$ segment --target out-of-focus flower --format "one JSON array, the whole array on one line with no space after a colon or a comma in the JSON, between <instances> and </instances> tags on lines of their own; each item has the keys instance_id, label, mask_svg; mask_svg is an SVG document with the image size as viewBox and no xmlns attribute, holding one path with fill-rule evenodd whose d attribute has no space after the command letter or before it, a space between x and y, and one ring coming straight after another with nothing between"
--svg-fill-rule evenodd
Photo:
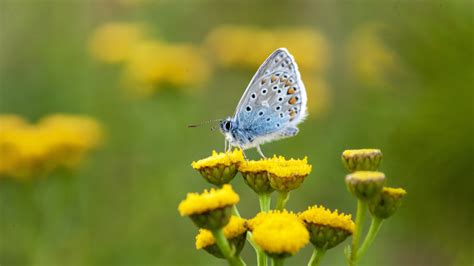
<instances>
[{"instance_id":1,"label":"out-of-focus flower","mask_svg":"<svg viewBox=\"0 0 474 266\"><path fill-rule=\"evenodd\" d=\"M240 164L244 162L244 158L242 150L238 149L233 150L235 151L224 153L218 153L215 151L212 152L212 156L200 160L196 162L192 162L192 167L200 172L203 177L210 183L219 186L230 182L235 176L237 172L237 168Z\"/></svg>"},{"instance_id":2,"label":"out-of-focus flower","mask_svg":"<svg viewBox=\"0 0 474 266\"><path fill-rule=\"evenodd\" d=\"M313 75L308 72L302 72L301 75L303 81L307 92L308 102L308 111L311 117L321 117L325 115L329 111L331 107L332 97L328 82L324 78L322 75Z\"/></svg>"},{"instance_id":3,"label":"out-of-focus flower","mask_svg":"<svg viewBox=\"0 0 474 266\"><path fill-rule=\"evenodd\" d=\"M202 194L194 193L188 193L186 199L180 203L178 209L181 216L189 216L198 227L212 230L221 228L227 224L231 216L231 209L240 199L238 194L234 192L230 185L226 184L220 189L205 190Z\"/></svg>"},{"instance_id":4,"label":"out-of-focus flower","mask_svg":"<svg viewBox=\"0 0 474 266\"><path fill-rule=\"evenodd\" d=\"M372 199L378 195L382 189L383 185L385 181L385 177L384 173L380 172L372 171L357 171L346 176L345 180L348 187L351 192L355 196L360 200L367 201Z\"/></svg>"},{"instance_id":5,"label":"out-of-focus flower","mask_svg":"<svg viewBox=\"0 0 474 266\"><path fill-rule=\"evenodd\" d=\"M362 171L376 171L380 164L383 156L381 150L377 149L357 149L353 150L345 150L342 154L341 159L346 168L349 172Z\"/></svg>"},{"instance_id":6,"label":"out-of-focus flower","mask_svg":"<svg viewBox=\"0 0 474 266\"><path fill-rule=\"evenodd\" d=\"M143 40L145 34L145 30L143 25L135 23L111 22L112 23L107 23L96 28L90 39L89 46L91 52L96 59L105 63L121 63L129 59L131 53L136 45Z\"/></svg>"},{"instance_id":7,"label":"out-of-focus flower","mask_svg":"<svg viewBox=\"0 0 474 266\"><path fill-rule=\"evenodd\" d=\"M293 255L296 253L309 242L309 234L304 224L298 219L297 215L286 211L272 211L257 215L257 216L252 224L253 232L253 238L256 244L270 256L278 258L282 258Z\"/></svg>"},{"instance_id":8,"label":"out-of-focus flower","mask_svg":"<svg viewBox=\"0 0 474 266\"><path fill-rule=\"evenodd\" d=\"M355 225L351 218L351 215L339 214L337 210L333 212L321 206L312 206L305 211L299 214L299 218L306 224L310 234L310 240L315 247L319 249L329 249L334 247L343 241L354 232Z\"/></svg>"},{"instance_id":9,"label":"out-of-focus flower","mask_svg":"<svg viewBox=\"0 0 474 266\"><path fill-rule=\"evenodd\" d=\"M236 216L232 216L229 222L223 229L224 234L226 238L229 242L236 255L239 255L245 244L247 228L245 219ZM216 241L211 231L204 229L200 229L199 233L196 237L196 249L204 249L211 254L219 258L224 258L222 253L216 244Z\"/></svg>"},{"instance_id":10,"label":"out-of-focus flower","mask_svg":"<svg viewBox=\"0 0 474 266\"><path fill-rule=\"evenodd\" d=\"M386 219L393 215L397 210L401 204L401 199L405 196L406 192L403 188L397 188L383 187L383 188L379 195L369 202L369 209L372 215L378 218L382 219Z\"/></svg>"},{"instance_id":11,"label":"out-of-focus flower","mask_svg":"<svg viewBox=\"0 0 474 266\"><path fill-rule=\"evenodd\" d=\"M80 163L87 152L95 148L100 144L102 137L102 129L98 122L91 118L83 116L74 116L59 114L49 116L43 119L36 125L32 125L27 123L19 117L11 116L0 116L0 175L21 178L30 178L45 174L59 167L74 168Z\"/></svg>"},{"instance_id":12,"label":"out-of-focus flower","mask_svg":"<svg viewBox=\"0 0 474 266\"><path fill-rule=\"evenodd\" d=\"M351 73L359 80L364 83L371 85L382 85L386 83L389 75L399 71L400 67L397 61L397 56L395 52L386 45L380 37L380 31L385 27L381 24L375 23L369 23L361 26L354 31L350 36L346 44L347 64Z\"/></svg>"},{"instance_id":13,"label":"out-of-focus flower","mask_svg":"<svg viewBox=\"0 0 474 266\"><path fill-rule=\"evenodd\" d=\"M268 55L276 49L280 47L286 47L294 56L298 64L301 69L310 70L321 72L325 69L328 63L329 48L325 37L318 31L307 28L292 28L273 30L268 30L254 27L236 26L220 26L211 31L207 37L206 42L207 47L214 53L216 58L219 63L225 66L235 66L253 69L258 68Z\"/></svg>"},{"instance_id":14,"label":"out-of-focus flower","mask_svg":"<svg viewBox=\"0 0 474 266\"><path fill-rule=\"evenodd\" d=\"M153 92L159 84L169 84L177 87L194 86L201 84L208 79L211 71L209 63L204 57L200 49L190 44L174 44L157 41L144 41L134 46L127 63L126 70L125 80L128 85L135 87L138 91L145 95Z\"/></svg>"}]
</instances>

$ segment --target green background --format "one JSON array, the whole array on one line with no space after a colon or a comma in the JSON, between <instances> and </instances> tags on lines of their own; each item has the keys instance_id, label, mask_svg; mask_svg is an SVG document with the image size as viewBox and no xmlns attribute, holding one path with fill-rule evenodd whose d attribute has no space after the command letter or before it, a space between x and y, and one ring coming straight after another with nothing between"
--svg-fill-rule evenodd
<instances>
[{"instance_id":1,"label":"green background","mask_svg":"<svg viewBox=\"0 0 474 266\"><path fill-rule=\"evenodd\" d=\"M254 26L272 29L303 26L317 29L327 38L331 51L331 62L325 76L331 92L330 106L325 114L311 117L301 125L299 136L263 146L264 152L292 157L307 156L314 169L301 188L292 193L288 208L298 212L315 203L354 214L356 203L346 188L343 179L346 173L339 158L345 148L379 147L385 155L381 170L387 174L389 186L404 187L408 192L400 210L385 223L361 265L472 265L473 111L473 5L471 1L434 0L430 1L261 1L143 1L129 5L110 0L44 0L0 0L0 113L20 114L33 122L49 114L58 112L93 116L101 122L107 134L104 145L90 155L78 170L72 172L58 171L45 178L26 183L6 178L0 179L0 265L225 265L222 261L194 249L194 238L197 230L190 220L179 216L177 207L188 191L200 191L210 186L189 166L192 161L208 156L212 149L222 150L223 138L217 131L209 132L208 128L188 129L187 124L231 115L246 85L255 71L217 67L204 89L187 93L167 87L149 98L132 99L124 94L120 82L120 67L98 63L89 53L87 44L91 33L97 26L109 21L146 22L161 37L171 42L182 41L200 44L211 29L223 24ZM381 38L396 55L404 73L388 73L388 82L382 85L369 85L348 76L345 70L344 48L350 34L361 25L372 22L382 23L386 26ZM241 197L239 208L244 216L251 217L257 212L258 198L246 187L239 174L232 184ZM344 265L343 248L347 241L327 253L322 265ZM287 265L305 265L312 250L309 245L288 261ZM242 254L250 266L254 261L253 250L247 245ZM255 151L250 151L250 157L257 158Z\"/></svg>"}]
</instances>

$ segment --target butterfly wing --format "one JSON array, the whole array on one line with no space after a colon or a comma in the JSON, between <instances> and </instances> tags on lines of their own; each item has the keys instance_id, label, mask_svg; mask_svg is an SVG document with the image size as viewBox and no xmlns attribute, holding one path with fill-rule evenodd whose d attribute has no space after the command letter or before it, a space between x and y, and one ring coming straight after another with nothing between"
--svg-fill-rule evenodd
<instances>
[{"instance_id":1,"label":"butterfly wing","mask_svg":"<svg viewBox=\"0 0 474 266\"><path fill-rule=\"evenodd\" d=\"M292 55L284 48L280 48L271 54L260 67L252 79L240 101L236 109L235 118L240 128L246 130L256 138L260 137L271 136L275 139L279 137L286 137L297 133L296 125L304 120L307 114L306 102L307 102L306 90L300 76L297 65Z\"/></svg>"}]
</instances>

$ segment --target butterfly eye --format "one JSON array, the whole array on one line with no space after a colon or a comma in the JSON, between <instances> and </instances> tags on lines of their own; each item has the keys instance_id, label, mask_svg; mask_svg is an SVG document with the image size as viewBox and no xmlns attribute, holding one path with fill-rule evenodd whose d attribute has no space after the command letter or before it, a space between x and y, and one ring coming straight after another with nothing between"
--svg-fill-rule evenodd
<instances>
[{"instance_id":1,"label":"butterfly eye","mask_svg":"<svg viewBox=\"0 0 474 266\"><path fill-rule=\"evenodd\" d=\"M247 106L246 109L249 113L252 109L250 106Z\"/></svg>"},{"instance_id":2,"label":"butterfly eye","mask_svg":"<svg viewBox=\"0 0 474 266\"><path fill-rule=\"evenodd\" d=\"M230 130L231 126L231 125L230 121L226 121L224 125L225 128L228 132Z\"/></svg>"}]
</instances>

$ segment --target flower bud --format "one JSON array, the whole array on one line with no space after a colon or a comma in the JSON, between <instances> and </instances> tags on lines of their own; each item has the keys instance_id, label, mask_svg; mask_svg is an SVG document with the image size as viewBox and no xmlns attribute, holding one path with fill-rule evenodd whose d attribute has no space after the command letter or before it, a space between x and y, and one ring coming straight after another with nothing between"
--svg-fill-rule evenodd
<instances>
[{"instance_id":1,"label":"flower bud","mask_svg":"<svg viewBox=\"0 0 474 266\"><path fill-rule=\"evenodd\" d=\"M385 176L383 172L369 171L358 171L353 173L346 176L345 180L348 187L352 194L362 201L367 201L372 199L379 194L382 189L385 180Z\"/></svg>"},{"instance_id":2,"label":"flower bud","mask_svg":"<svg viewBox=\"0 0 474 266\"><path fill-rule=\"evenodd\" d=\"M346 168L349 172L362 171L376 171L381 163L382 157L382 152L378 149L358 149L354 150L345 150L342 155L342 161Z\"/></svg>"},{"instance_id":3,"label":"flower bud","mask_svg":"<svg viewBox=\"0 0 474 266\"><path fill-rule=\"evenodd\" d=\"M369 203L369 210L373 216L382 219L386 219L393 215L397 210L401 204L401 199L405 196L406 192L403 188L397 188L383 187L382 191L373 199Z\"/></svg>"},{"instance_id":4,"label":"flower bud","mask_svg":"<svg viewBox=\"0 0 474 266\"><path fill-rule=\"evenodd\" d=\"M235 149L234 151L226 153L218 153L215 151L212 152L212 156L200 160L192 163L192 167L197 170L198 170L201 175L210 183L217 186L221 186L230 182L234 178L237 173L238 165L244 161L244 158L242 150Z\"/></svg>"}]
</instances>

